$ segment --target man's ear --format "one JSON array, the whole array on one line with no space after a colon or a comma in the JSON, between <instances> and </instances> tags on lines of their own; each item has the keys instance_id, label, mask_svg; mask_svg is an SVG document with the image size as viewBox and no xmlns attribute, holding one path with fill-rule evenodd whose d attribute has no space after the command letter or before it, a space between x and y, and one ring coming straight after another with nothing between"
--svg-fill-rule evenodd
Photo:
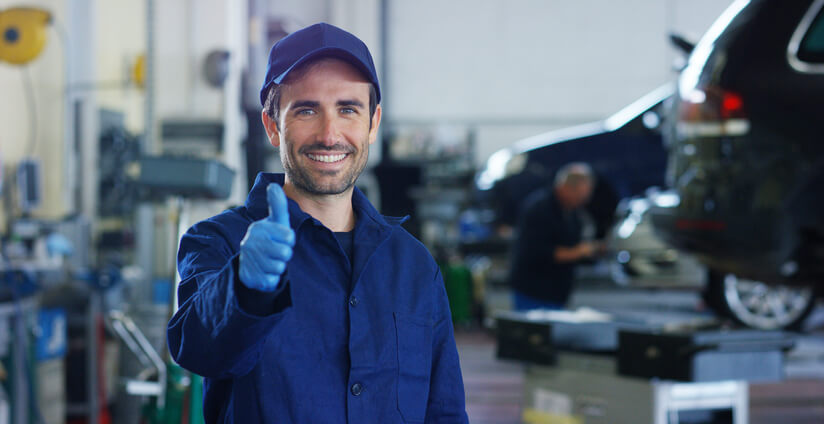
<instances>
[{"instance_id":1,"label":"man's ear","mask_svg":"<svg viewBox=\"0 0 824 424\"><path fill-rule=\"evenodd\" d=\"M263 125L270 143L275 147L279 147L280 143L280 137L279 132L276 121L267 114L264 109L261 113L261 117Z\"/></svg>"},{"instance_id":2,"label":"man's ear","mask_svg":"<svg viewBox=\"0 0 824 424\"><path fill-rule=\"evenodd\" d=\"M378 130L381 120L381 116L382 110L380 105L377 105L375 112L372 118L370 131L369 132L369 136L368 140L370 145L376 141Z\"/></svg>"}]
</instances>

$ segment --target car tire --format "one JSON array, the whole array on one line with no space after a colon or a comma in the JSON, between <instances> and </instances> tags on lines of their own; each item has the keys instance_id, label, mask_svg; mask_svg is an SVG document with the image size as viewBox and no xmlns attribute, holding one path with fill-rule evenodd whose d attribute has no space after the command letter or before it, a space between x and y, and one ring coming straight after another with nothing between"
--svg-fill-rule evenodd
<instances>
[{"instance_id":1,"label":"car tire","mask_svg":"<svg viewBox=\"0 0 824 424\"><path fill-rule=\"evenodd\" d=\"M816 297L812 287L773 285L768 285L762 282L740 278L733 274L710 270L708 274L708 282L702 297L708 306L722 316L749 327L765 330L800 330L805 320L811 313L816 303Z\"/></svg>"}]
</instances>

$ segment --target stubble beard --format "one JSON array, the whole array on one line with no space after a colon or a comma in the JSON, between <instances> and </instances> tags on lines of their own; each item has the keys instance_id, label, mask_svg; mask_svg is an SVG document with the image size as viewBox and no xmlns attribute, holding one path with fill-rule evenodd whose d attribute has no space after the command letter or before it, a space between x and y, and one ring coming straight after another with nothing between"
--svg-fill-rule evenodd
<instances>
[{"instance_id":1,"label":"stubble beard","mask_svg":"<svg viewBox=\"0 0 824 424\"><path fill-rule=\"evenodd\" d=\"M296 189L312 196L331 195L339 195L350 189L355 183L357 179L364 169L368 161L368 147L362 150L359 163L355 163L350 167L337 172L330 173L322 171L322 175L330 175L341 174L339 178L332 183L324 184L318 181L312 176L310 171L305 168L300 167L294 159L298 157L305 157L301 151L296 153L291 150L285 151L281 145L281 160L287 177ZM348 153L347 160L356 153L355 149L350 148L345 150ZM317 146L307 146L300 150L307 150L312 147L317 148ZM337 151L333 148L324 148L331 151Z\"/></svg>"}]
</instances>

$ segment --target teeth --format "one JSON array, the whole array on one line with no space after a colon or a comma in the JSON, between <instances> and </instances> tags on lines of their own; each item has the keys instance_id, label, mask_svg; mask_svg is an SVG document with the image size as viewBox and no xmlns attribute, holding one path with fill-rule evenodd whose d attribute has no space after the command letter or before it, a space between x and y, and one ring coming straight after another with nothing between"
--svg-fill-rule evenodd
<instances>
[{"instance_id":1,"label":"teeth","mask_svg":"<svg viewBox=\"0 0 824 424\"><path fill-rule=\"evenodd\" d=\"M328 155L322 155L308 154L307 156L311 159L317 161L328 163L336 162L342 160L346 157L346 154Z\"/></svg>"}]
</instances>

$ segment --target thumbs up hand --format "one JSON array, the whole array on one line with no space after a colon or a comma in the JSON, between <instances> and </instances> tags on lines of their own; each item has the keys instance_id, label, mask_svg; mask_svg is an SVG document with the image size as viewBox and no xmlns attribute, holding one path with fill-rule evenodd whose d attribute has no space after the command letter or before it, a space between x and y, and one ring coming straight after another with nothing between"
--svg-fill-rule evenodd
<instances>
[{"instance_id":1,"label":"thumbs up hand","mask_svg":"<svg viewBox=\"0 0 824 424\"><path fill-rule=\"evenodd\" d=\"M270 213L268 217L251 224L240 244L239 273L240 280L246 287L266 292L274 291L279 284L281 275L285 272L287 263L291 257L295 239L295 235L289 224L288 203L284 192L278 184L272 183L267 188L267 198Z\"/></svg>"}]
</instances>

